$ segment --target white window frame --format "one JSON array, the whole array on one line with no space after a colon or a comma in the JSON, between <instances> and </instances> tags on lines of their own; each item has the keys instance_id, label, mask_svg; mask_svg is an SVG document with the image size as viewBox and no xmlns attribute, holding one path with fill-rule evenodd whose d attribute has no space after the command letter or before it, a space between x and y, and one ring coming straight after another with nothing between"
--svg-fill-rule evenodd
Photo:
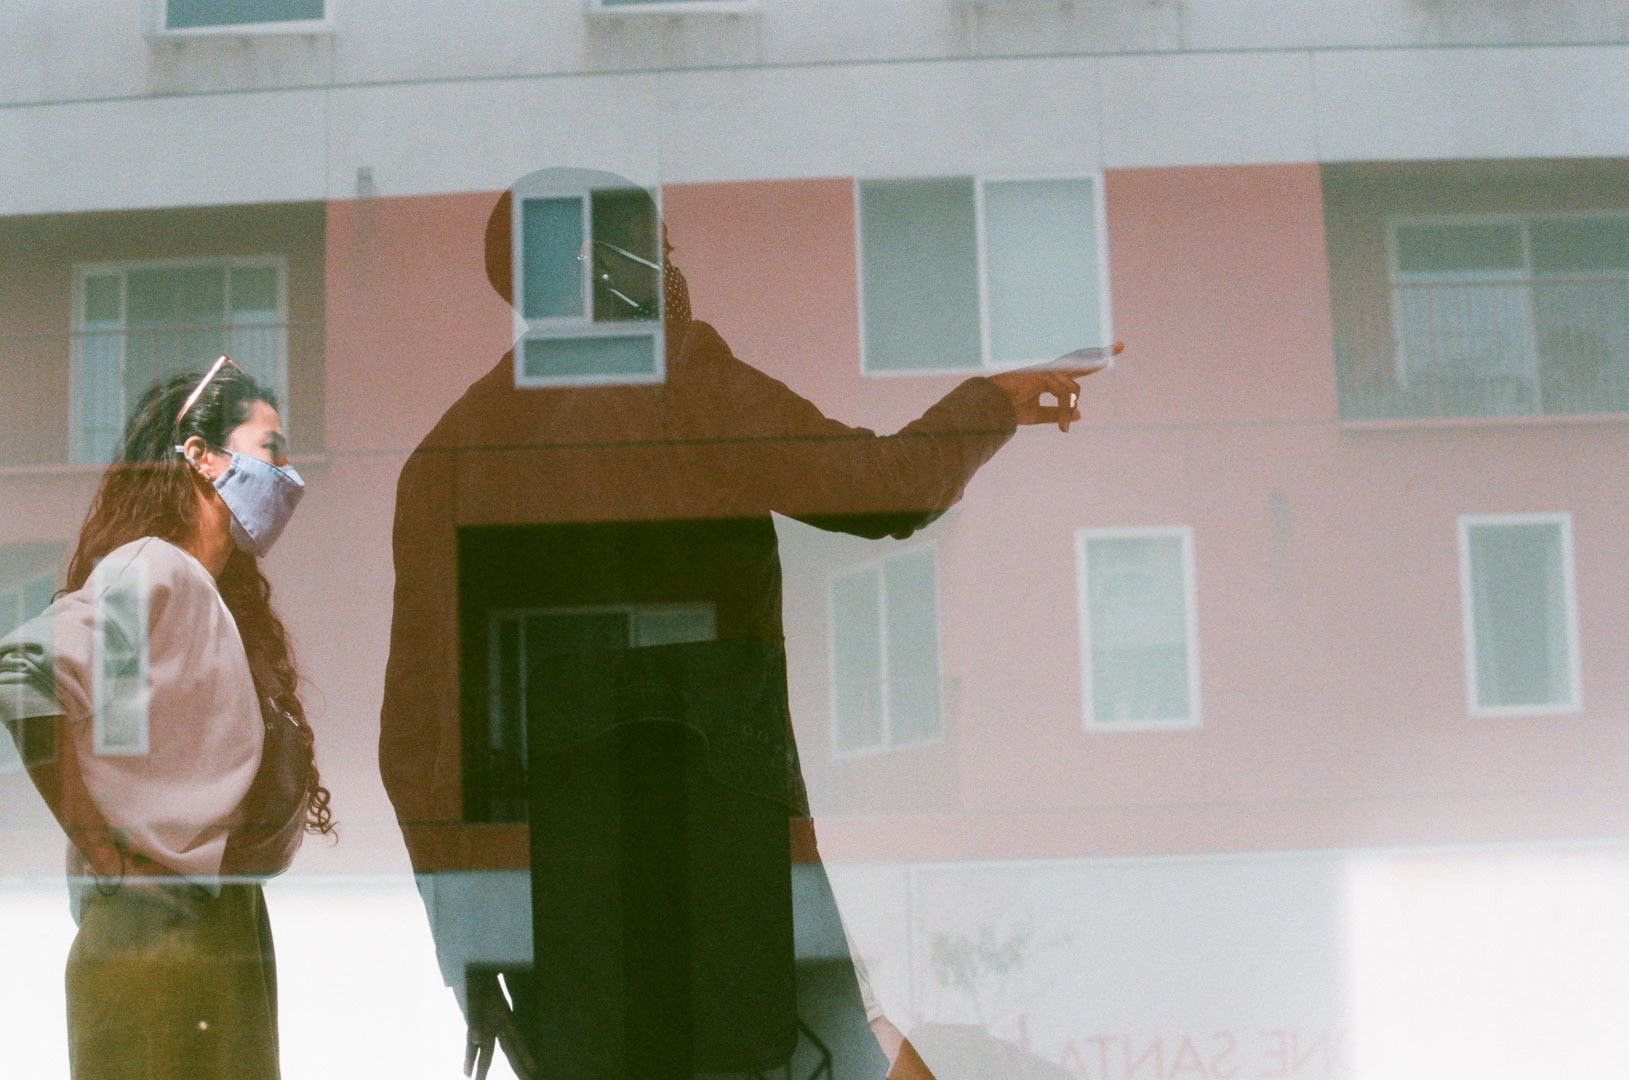
<instances>
[{"instance_id":1,"label":"white window frame","mask_svg":"<svg viewBox=\"0 0 1629 1080\"><path fill-rule=\"evenodd\" d=\"M1080 643L1081 687L1084 730L1089 733L1118 733L1152 731L1190 731L1202 728L1202 714L1196 582L1193 529L1187 525L1169 526L1082 528L1075 530L1075 554L1077 578L1077 607ZM1099 721L1095 715L1088 546L1094 540L1170 538L1179 538L1183 576L1185 639L1189 716L1180 719L1124 721Z\"/></svg>"},{"instance_id":2,"label":"white window frame","mask_svg":"<svg viewBox=\"0 0 1629 1080\"><path fill-rule=\"evenodd\" d=\"M1407 278L1401 269L1397 233L1399 229L1414 226L1516 226L1521 232L1523 266L1520 271L1500 272L1501 276L1488 275L1485 279L1488 284L1505 282L1530 286L1537 278L1532 259L1531 227L1534 222L1574 219L1619 219L1629 222L1629 211L1610 208L1601 210L1577 209L1551 212L1547 211L1388 214L1384 218L1388 281L1388 303L1392 305L1391 324L1394 375L1400 386L1407 388L1409 379L1407 351L1395 308L1395 295L1398 288L1410 284L1427 284L1430 277ZM1534 337L1538 323L1529 288L1528 301L1529 358L1534 366L1535 393L1538 389L1539 342ZM1603 280L1629 280L1629 271L1570 271L1570 276ZM1542 415L1542 400L1535 399L1539 410L1535 415Z\"/></svg>"},{"instance_id":3,"label":"white window frame","mask_svg":"<svg viewBox=\"0 0 1629 1080\"><path fill-rule=\"evenodd\" d=\"M1537 512L1459 516L1457 529L1467 711L1471 717L1512 717L1577 714L1583 709L1581 666L1572 524L1572 515L1567 512ZM1568 652L1567 667L1568 700L1561 703L1505 706L1482 706L1478 682L1474 600L1472 584L1469 536L1472 527L1532 525L1553 524L1559 526L1564 596L1565 633Z\"/></svg>"},{"instance_id":4,"label":"white window frame","mask_svg":"<svg viewBox=\"0 0 1629 1080\"><path fill-rule=\"evenodd\" d=\"M828 651L828 711L831 749L834 759L852 759L869 757L941 743L945 740L946 682L943 666L943 609L939 584L939 559L936 542L926 541L861 562L850 564L828 572L826 579L826 628ZM925 551L932 555L934 575L934 628L939 687L939 730L931 736L900 741L895 739L887 693L890 677L887 642L888 616L885 569L889 562L919 554ZM837 582L869 571L878 573L879 688L878 705L881 719L879 743L860 747L844 747L839 737L840 718L837 709L837 620L834 589Z\"/></svg>"},{"instance_id":5,"label":"white window frame","mask_svg":"<svg viewBox=\"0 0 1629 1080\"><path fill-rule=\"evenodd\" d=\"M1098 241L1095 254L1101 342L1081 342L1079 348L1114 342L1110 291L1108 239L1103 170L1085 172L944 174L890 177L885 176L857 177L852 180L856 269L856 290L861 374L881 378L978 374L1010 370L1057 359L1051 356L999 362L991 358L987 240L985 218L985 191L988 184L1010 182L1089 181L1092 187L1094 228ZM979 300L980 363L976 365L953 365L939 368L877 369L870 367L866 325L864 241L862 227L861 183L873 180L946 180L971 179L974 185L976 266Z\"/></svg>"},{"instance_id":6,"label":"white window frame","mask_svg":"<svg viewBox=\"0 0 1629 1080\"><path fill-rule=\"evenodd\" d=\"M146 10L144 22L148 36L157 39L182 39L200 37L223 37L316 36L331 34L335 27L334 8L344 0L324 0L324 16L320 19L291 20L272 22L225 24L212 26L170 28L167 24L169 0L143 0Z\"/></svg>"},{"instance_id":7,"label":"white window frame","mask_svg":"<svg viewBox=\"0 0 1629 1080\"><path fill-rule=\"evenodd\" d=\"M638 17L655 15L674 16L697 15L754 15L760 12L760 0L692 0L686 3L679 0L641 0L635 3L607 3L603 0L584 0L586 13L591 17L606 18Z\"/></svg>"},{"instance_id":8,"label":"white window frame","mask_svg":"<svg viewBox=\"0 0 1629 1080\"><path fill-rule=\"evenodd\" d=\"M270 254L211 257L172 258L74 264L72 271L72 345L70 365L69 462L90 463L85 452L83 422L83 395L87 389L84 367L84 342L89 335L108 333L85 329L85 287L89 278L116 273L120 275L120 302L118 415L123 423L133 402L125 401L124 376L129 331L127 275L132 270L221 266L226 279L222 327L231 328L231 270L271 267L277 271L277 325L282 329L277 348L277 372L272 388L279 401L279 416L286 435L293 430L289 398L288 297L288 261L286 255Z\"/></svg>"},{"instance_id":9,"label":"white window frame","mask_svg":"<svg viewBox=\"0 0 1629 1080\"><path fill-rule=\"evenodd\" d=\"M665 283L658 280L658 318L646 325L595 321L593 317L592 260L581 261L584 315L528 319L524 314L524 282L523 206L528 199L549 198L573 198L580 199L584 238L593 237L591 197L595 191L622 190L575 183L561 184L546 178L539 185L519 185L511 192L511 285L516 328L521 334L514 347L514 385L518 388L577 386L660 384L666 380L665 305ZM654 371L635 375L604 375L600 374L527 376L524 369L525 341L546 339L627 338L648 336L652 339ZM660 189L649 192L655 207L656 227L660 236L662 209ZM629 183L628 190L638 187Z\"/></svg>"}]
</instances>

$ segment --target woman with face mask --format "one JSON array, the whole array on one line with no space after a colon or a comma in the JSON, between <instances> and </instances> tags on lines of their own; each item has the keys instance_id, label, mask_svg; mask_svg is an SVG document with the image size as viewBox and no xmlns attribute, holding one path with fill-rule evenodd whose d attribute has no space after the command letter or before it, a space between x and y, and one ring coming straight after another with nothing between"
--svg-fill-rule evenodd
<instances>
[{"instance_id":1,"label":"woman with face mask","mask_svg":"<svg viewBox=\"0 0 1629 1080\"><path fill-rule=\"evenodd\" d=\"M273 396L224 356L205 376L181 376L150 388L129 420L120 455L100 482L68 568L66 589L45 613L0 642L0 712L44 798L68 834L70 886L79 929L68 958L66 983L70 1061L74 1080L105 1077L258 1079L278 1077L274 958L260 879L286 869L304 832L333 833L328 793L320 783L289 643L257 561L275 542L304 490L291 466Z\"/></svg>"}]
</instances>

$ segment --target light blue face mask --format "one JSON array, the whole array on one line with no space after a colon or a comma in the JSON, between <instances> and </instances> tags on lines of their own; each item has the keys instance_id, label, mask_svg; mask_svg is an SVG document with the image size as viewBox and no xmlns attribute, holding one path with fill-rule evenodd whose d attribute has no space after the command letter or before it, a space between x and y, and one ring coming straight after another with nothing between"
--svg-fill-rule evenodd
<instances>
[{"instance_id":1,"label":"light blue face mask","mask_svg":"<svg viewBox=\"0 0 1629 1080\"><path fill-rule=\"evenodd\" d=\"M276 541L304 493L304 481L292 466L279 467L261 459L233 452L228 466L214 482L214 486L231 513L230 529L232 537L239 548L257 557L265 555Z\"/></svg>"}]
</instances>

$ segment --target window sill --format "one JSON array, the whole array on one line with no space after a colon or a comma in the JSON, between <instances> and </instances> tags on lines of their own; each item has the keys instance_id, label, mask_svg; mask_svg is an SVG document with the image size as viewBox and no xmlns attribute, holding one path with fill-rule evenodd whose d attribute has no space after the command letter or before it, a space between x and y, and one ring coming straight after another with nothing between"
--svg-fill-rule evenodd
<instances>
[{"instance_id":1,"label":"window sill","mask_svg":"<svg viewBox=\"0 0 1629 1080\"><path fill-rule=\"evenodd\" d=\"M659 0L655 2L605 5L589 0L585 8L585 16L592 21L613 23L625 20L635 21L646 18L665 17L674 19L701 18L756 18L762 14L757 0Z\"/></svg>"},{"instance_id":2,"label":"window sill","mask_svg":"<svg viewBox=\"0 0 1629 1080\"><path fill-rule=\"evenodd\" d=\"M154 43L178 44L189 41L232 39L307 38L331 37L336 32L331 21L303 20L295 22L240 24L178 28L153 28L144 35Z\"/></svg>"},{"instance_id":3,"label":"window sill","mask_svg":"<svg viewBox=\"0 0 1629 1080\"><path fill-rule=\"evenodd\" d=\"M0 478L10 477L29 478L33 477L99 475L108 468L108 463L42 463L40 464L0 465ZM322 467L329 463L331 456L328 452L295 455L290 458L290 464L297 468Z\"/></svg>"},{"instance_id":4,"label":"window sill","mask_svg":"<svg viewBox=\"0 0 1629 1080\"><path fill-rule=\"evenodd\" d=\"M1407 430L1425 428L1453 429L1464 428L1515 427L1563 425L1629 424L1629 413L1586 414L1554 414L1477 417L1430 417L1383 419L1341 419L1338 423L1339 430L1354 432Z\"/></svg>"}]
</instances>

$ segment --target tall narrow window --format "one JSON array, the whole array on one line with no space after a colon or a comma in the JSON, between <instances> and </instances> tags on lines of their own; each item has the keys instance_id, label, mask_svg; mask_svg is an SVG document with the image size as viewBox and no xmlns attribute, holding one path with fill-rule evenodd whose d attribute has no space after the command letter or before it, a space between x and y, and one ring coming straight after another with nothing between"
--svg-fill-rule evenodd
<instances>
[{"instance_id":1,"label":"tall narrow window","mask_svg":"<svg viewBox=\"0 0 1629 1080\"><path fill-rule=\"evenodd\" d=\"M24 623L40 614L51 602L56 578L56 567L62 551L62 545L49 543L23 543L19 544L0 544L0 637L5 637ZM23 762L13 735L0 728L0 772L13 771L21 767Z\"/></svg>"},{"instance_id":2,"label":"tall narrow window","mask_svg":"<svg viewBox=\"0 0 1629 1080\"><path fill-rule=\"evenodd\" d=\"M882 559L879 563L835 574L830 581L833 743L837 754L861 753L935 741L942 736L942 696L939 653L935 549L927 546Z\"/></svg>"},{"instance_id":3,"label":"tall narrow window","mask_svg":"<svg viewBox=\"0 0 1629 1080\"><path fill-rule=\"evenodd\" d=\"M1082 530L1076 533L1083 689L1088 728L1190 727L1199 725L1198 659L1191 529L1183 528Z\"/></svg>"},{"instance_id":4,"label":"tall narrow window","mask_svg":"<svg viewBox=\"0 0 1629 1080\"><path fill-rule=\"evenodd\" d=\"M93 749L97 754L112 756L147 754L149 745L148 594L140 563L132 563L128 571L98 596L93 641Z\"/></svg>"},{"instance_id":5,"label":"tall narrow window","mask_svg":"<svg viewBox=\"0 0 1629 1080\"><path fill-rule=\"evenodd\" d=\"M284 264L282 258L248 258L202 262L80 266L75 270L76 288L73 421L75 461L104 462L114 458L127 413L151 384L178 374L203 371L219 354L226 353L279 396L284 427L290 427L287 405L287 302Z\"/></svg>"},{"instance_id":6,"label":"tall narrow window","mask_svg":"<svg viewBox=\"0 0 1629 1080\"><path fill-rule=\"evenodd\" d=\"M1581 699L1570 519L1569 515L1511 515L1460 518L1459 532L1468 701L1472 713L1494 715L1577 710Z\"/></svg>"},{"instance_id":7,"label":"tall narrow window","mask_svg":"<svg viewBox=\"0 0 1629 1080\"><path fill-rule=\"evenodd\" d=\"M538 187L516 189L514 208L514 272L525 335L517 347L516 386L538 386L661 381L664 370L661 255L656 205L650 194L640 187L596 188L545 181Z\"/></svg>"},{"instance_id":8,"label":"tall narrow window","mask_svg":"<svg viewBox=\"0 0 1629 1080\"><path fill-rule=\"evenodd\" d=\"M983 370L1045 361L1082 346L1105 344L1109 336L1099 184L1091 178L1004 179L964 178L861 180L856 187L864 343L864 370L878 373Z\"/></svg>"}]
</instances>

